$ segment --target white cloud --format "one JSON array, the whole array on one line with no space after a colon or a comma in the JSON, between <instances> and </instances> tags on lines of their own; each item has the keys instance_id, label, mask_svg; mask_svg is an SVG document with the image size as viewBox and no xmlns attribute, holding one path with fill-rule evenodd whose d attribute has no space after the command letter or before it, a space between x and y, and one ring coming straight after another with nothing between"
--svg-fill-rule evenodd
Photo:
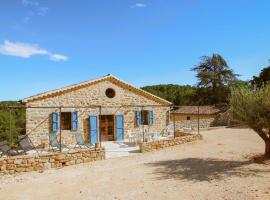
<instances>
[{"instance_id":1,"label":"white cloud","mask_svg":"<svg viewBox=\"0 0 270 200\"><path fill-rule=\"evenodd\" d=\"M53 61L64 61L68 60L68 57L60 54L54 54L50 55L49 59Z\"/></svg>"},{"instance_id":2,"label":"white cloud","mask_svg":"<svg viewBox=\"0 0 270 200\"><path fill-rule=\"evenodd\" d=\"M28 8L28 11L25 17L23 17L21 21L23 22L21 23L27 24L30 20L30 19L36 15L41 16L45 16L47 13L49 9L49 8L44 6L40 6L39 2L31 0L22 0L21 2L23 6Z\"/></svg>"},{"instance_id":3,"label":"white cloud","mask_svg":"<svg viewBox=\"0 0 270 200\"><path fill-rule=\"evenodd\" d=\"M142 3L137 3L132 6L134 8L142 8L146 7L146 4Z\"/></svg>"},{"instance_id":4,"label":"white cloud","mask_svg":"<svg viewBox=\"0 0 270 200\"><path fill-rule=\"evenodd\" d=\"M39 3L35 1L29 0L22 0L22 4L25 6L37 6L38 8L39 4Z\"/></svg>"},{"instance_id":5,"label":"white cloud","mask_svg":"<svg viewBox=\"0 0 270 200\"><path fill-rule=\"evenodd\" d=\"M14 43L7 40L3 42L5 43L0 45L0 54L14 56L25 58L28 58L34 55L44 55L48 54L48 51L42 49L36 44L19 43Z\"/></svg>"},{"instance_id":6,"label":"white cloud","mask_svg":"<svg viewBox=\"0 0 270 200\"><path fill-rule=\"evenodd\" d=\"M24 58L28 58L35 55L45 55L49 56L49 59L53 61L65 61L69 58L68 57L60 54L53 54L48 51L44 49L40 48L38 44L33 44L17 42L11 42L7 40L5 40L3 44L0 44L0 54L10 56L14 56Z\"/></svg>"},{"instance_id":7,"label":"white cloud","mask_svg":"<svg viewBox=\"0 0 270 200\"><path fill-rule=\"evenodd\" d=\"M37 10L37 14L40 16L45 16L47 14L48 8L49 7L39 7Z\"/></svg>"}]
</instances>

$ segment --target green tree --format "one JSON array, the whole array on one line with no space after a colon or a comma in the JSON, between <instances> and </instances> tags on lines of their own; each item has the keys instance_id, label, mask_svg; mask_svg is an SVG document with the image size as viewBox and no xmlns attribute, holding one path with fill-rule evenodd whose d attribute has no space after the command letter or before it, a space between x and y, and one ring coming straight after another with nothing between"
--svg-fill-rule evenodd
<instances>
[{"instance_id":1,"label":"green tree","mask_svg":"<svg viewBox=\"0 0 270 200\"><path fill-rule=\"evenodd\" d=\"M230 111L234 119L238 120L246 124L258 134L262 138L265 143L265 158L270 158L270 84L269 84L262 87L255 91L247 87L239 86L232 87L231 91L230 102Z\"/></svg>"},{"instance_id":2,"label":"green tree","mask_svg":"<svg viewBox=\"0 0 270 200\"><path fill-rule=\"evenodd\" d=\"M255 86L260 87L265 84L269 82L270 82L270 65L269 67L263 68L260 73L258 77L257 76L253 76L253 80L252 78L251 82L253 86L257 85Z\"/></svg>"},{"instance_id":3,"label":"green tree","mask_svg":"<svg viewBox=\"0 0 270 200\"><path fill-rule=\"evenodd\" d=\"M191 86L187 85L181 86L182 85L170 84L165 84L161 85L157 85L149 86L142 87L142 89L153 94L165 99L175 104L176 105L191 105L196 104L196 100L195 96L196 92L196 87Z\"/></svg>"},{"instance_id":4,"label":"green tree","mask_svg":"<svg viewBox=\"0 0 270 200\"><path fill-rule=\"evenodd\" d=\"M17 102L13 101L7 101L3 102L0 102L0 141L4 140L8 140L12 146L13 145L15 144L17 140L17 136L20 134L25 134L25 110L23 109L14 109L10 110L6 108L9 106L16 106L21 105Z\"/></svg>"},{"instance_id":5,"label":"green tree","mask_svg":"<svg viewBox=\"0 0 270 200\"><path fill-rule=\"evenodd\" d=\"M203 56L200 63L192 69L193 71L197 72L196 78L197 76L198 80L198 87L203 89L198 89L198 97L201 97L203 104L205 100L204 98L208 99L208 104L214 104L226 102L229 92L229 88L228 86L231 81L236 80L237 74L234 73L232 69L230 69L227 63L222 57L221 55L217 54L213 54L212 57L207 56Z\"/></svg>"}]
</instances>

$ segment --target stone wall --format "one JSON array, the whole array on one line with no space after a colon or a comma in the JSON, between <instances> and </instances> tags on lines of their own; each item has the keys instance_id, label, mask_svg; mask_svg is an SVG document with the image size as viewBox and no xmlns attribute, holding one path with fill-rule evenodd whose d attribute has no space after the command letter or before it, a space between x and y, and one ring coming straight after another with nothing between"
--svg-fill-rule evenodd
<instances>
[{"instance_id":1,"label":"stone wall","mask_svg":"<svg viewBox=\"0 0 270 200\"><path fill-rule=\"evenodd\" d=\"M181 130L185 128L197 129L198 127L198 120L183 120L181 121L175 121L175 129L177 130ZM200 119L199 123L199 127L202 128L209 128L212 124L215 119L213 118L209 118L207 119Z\"/></svg>"},{"instance_id":2,"label":"stone wall","mask_svg":"<svg viewBox=\"0 0 270 200\"><path fill-rule=\"evenodd\" d=\"M186 114L176 113L172 113L171 116L171 120L180 121L187 120L188 116L190 119L191 120L197 120L198 118L198 114ZM219 115L207 114L201 114L199 115L200 119L208 119L215 118Z\"/></svg>"},{"instance_id":3,"label":"stone wall","mask_svg":"<svg viewBox=\"0 0 270 200\"><path fill-rule=\"evenodd\" d=\"M158 149L162 149L168 147L177 145L185 143L191 142L202 139L202 135L198 134L191 134L193 135L189 135L175 138L171 139L163 140L156 141L144 142L139 143L140 152L142 153L146 152L150 152Z\"/></svg>"},{"instance_id":4,"label":"stone wall","mask_svg":"<svg viewBox=\"0 0 270 200\"><path fill-rule=\"evenodd\" d=\"M84 149L74 150L69 152L55 153L49 153L46 155L42 155L38 157L36 156L25 155L8 157L6 158L0 158L0 175L8 174L12 174L16 173L25 172L37 171L42 172L47 169L54 168L62 168L62 167L76 164L85 163L93 161L105 159L105 150L102 148L97 148L95 149Z\"/></svg>"},{"instance_id":5,"label":"stone wall","mask_svg":"<svg viewBox=\"0 0 270 200\"><path fill-rule=\"evenodd\" d=\"M141 106L156 105L152 107L143 107L147 110L153 110L154 116L154 125L148 127L150 133L163 133L166 129L166 121L169 108L143 96L137 94L110 81L105 81L72 91L43 99L38 100L25 104L28 106L53 107L84 107L92 105L102 105L101 114L98 108L63 108L61 112L71 112L78 111L78 132L84 135L85 140L89 142L89 115L114 115L119 114L124 115L124 132L126 138L128 129L135 133L141 131L139 127L137 127L136 122L135 112L141 110ZM48 137L51 130L51 112L59 112L59 109L45 108L28 108L26 111L26 132L29 136L32 142L36 145L44 144L48 146L49 139ZM65 130L62 133L62 143L67 144L75 144L75 137L74 132ZM114 98L108 98L105 94L106 88L113 88L116 94ZM133 107L127 105L137 105Z\"/></svg>"}]
</instances>

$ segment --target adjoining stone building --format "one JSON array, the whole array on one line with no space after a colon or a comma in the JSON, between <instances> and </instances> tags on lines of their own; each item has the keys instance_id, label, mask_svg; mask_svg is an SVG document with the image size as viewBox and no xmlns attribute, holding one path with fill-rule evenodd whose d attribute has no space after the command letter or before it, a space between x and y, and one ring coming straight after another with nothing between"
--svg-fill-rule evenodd
<instances>
[{"instance_id":1,"label":"adjoining stone building","mask_svg":"<svg viewBox=\"0 0 270 200\"><path fill-rule=\"evenodd\" d=\"M199 127L202 128L206 128L214 125L215 121L217 121L220 115L220 114L224 112L223 110L217 107L213 106L181 106L174 110L171 116L171 120L173 121L174 119L175 123L175 129L178 130L186 128L191 128L193 129L198 128L198 121L199 123Z\"/></svg>"},{"instance_id":2,"label":"adjoining stone building","mask_svg":"<svg viewBox=\"0 0 270 200\"><path fill-rule=\"evenodd\" d=\"M111 141L122 140L128 137L128 131L136 133L141 131L143 127L147 128L148 134L161 133L165 133L168 122L169 114L171 103L163 99L131 85L111 75L108 75L103 77L55 90L43 93L23 99L21 102L26 106L26 132L29 136L32 142L36 145L43 145L48 146L49 142L49 133L59 134L61 128L62 143L67 144L73 144L76 142L74 133L79 132L84 136L85 141L93 144L102 141Z\"/></svg>"}]
</instances>

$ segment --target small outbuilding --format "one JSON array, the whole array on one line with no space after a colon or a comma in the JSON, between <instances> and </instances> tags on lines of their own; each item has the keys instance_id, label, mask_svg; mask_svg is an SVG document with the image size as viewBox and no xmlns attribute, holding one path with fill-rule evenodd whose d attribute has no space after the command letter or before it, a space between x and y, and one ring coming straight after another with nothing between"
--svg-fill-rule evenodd
<instances>
[{"instance_id":1,"label":"small outbuilding","mask_svg":"<svg viewBox=\"0 0 270 200\"><path fill-rule=\"evenodd\" d=\"M215 120L217 120L220 115L220 114L224 112L222 109L215 106L180 106L172 112L171 116L171 120L174 120L176 125L176 129L191 128L193 129L198 128L198 122L200 128L205 128L209 127L213 124Z\"/></svg>"}]
</instances>

